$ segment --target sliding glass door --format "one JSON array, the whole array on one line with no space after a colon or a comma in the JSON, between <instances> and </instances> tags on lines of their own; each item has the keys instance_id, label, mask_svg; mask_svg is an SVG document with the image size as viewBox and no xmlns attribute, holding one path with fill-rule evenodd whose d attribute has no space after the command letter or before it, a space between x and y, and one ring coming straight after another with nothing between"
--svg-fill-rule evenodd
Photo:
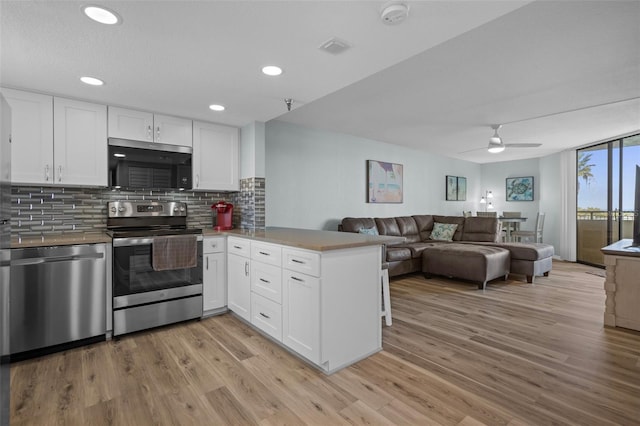
<instances>
[{"instance_id":1,"label":"sliding glass door","mask_svg":"<svg viewBox=\"0 0 640 426\"><path fill-rule=\"evenodd\" d=\"M580 262L604 267L604 259L600 249L618 240L632 237L635 175L635 165L640 163L640 134L595 145L577 151L577 259Z\"/></svg>"}]
</instances>

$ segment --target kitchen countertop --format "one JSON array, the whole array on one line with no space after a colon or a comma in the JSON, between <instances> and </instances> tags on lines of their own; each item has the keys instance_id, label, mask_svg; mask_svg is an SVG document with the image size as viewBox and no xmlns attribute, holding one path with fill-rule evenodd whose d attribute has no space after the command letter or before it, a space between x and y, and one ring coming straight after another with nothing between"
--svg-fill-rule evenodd
<instances>
[{"instance_id":1,"label":"kitchen countertop","mask_svg":"<svg viewBox=\"0 0 640 426\"><path fill-rule=\"evenodd\" d=\"M21 238L19 241L17 237L12 236L11 243L11 248L25 248L51 246L69 245L84 244L111 243L111 238L105 232L89 232L79 233L55 234L49 234L42 236L26 236Z\"/></svg>"},{"instance_id":2,"label":"kitchen countertop","mask_svg":"<svg viewBox=\"0 0 640 426\"><path fill-rule=\"evenodd\" d=\"M261 229L235 229L223 231L218 231L211 229L203 229L203 236L236 236L261 241L302 248L317 251L323 251L377 245L401 243L405 241L404 237L377 236L345 232L288 228L274 227L269 227ZM24 236L19 241L17 237L12 237L11 248L23 248L53 246L83 244L111 243L111 237L103 232L89 232L83 233L49 234L42 236Z\"/></svg>"},{"instance_id":3,"label":"kitchen countertop","mask_svg":"<svg viewBox=\"0 0 640 426\"><path fill-rule=\"evenodd\" d=\"M296 247L316 251L325 251L377 245L400 243L405 241L405 237L377 236L346 232L315 230L290 228L272 227L268 227L263 229L235 229L221 232L220 235L236 236L261 241ZM211 234L205 233L206 237Z\"/></svg>"},{"instance_id":4,"label":"kitchen countertop","mask_svg":"<svg viewBox=\"0 0 640 426\"><path fill-rule=\"evenodd\" d=\"M640 247L635 247L631 246L633 241L632 239L623 239L601 249L602 253L606 255L624 256L635 257L640 257Z\"/></svg>"}]
</instances>

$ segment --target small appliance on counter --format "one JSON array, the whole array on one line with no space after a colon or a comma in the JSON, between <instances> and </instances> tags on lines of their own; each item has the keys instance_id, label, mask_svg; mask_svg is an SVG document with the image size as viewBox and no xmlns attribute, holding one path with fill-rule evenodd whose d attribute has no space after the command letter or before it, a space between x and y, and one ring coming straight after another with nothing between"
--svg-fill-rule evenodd
<instances>
[{"instance_id":1,"label":"small appliance on counter","mask_svg":"<svg viewBox=\"0 0 640 426\"><path fill-rule=\"evenodd\" d=\"M232 222L233 210L233 204L224 201L220 201L211 206L212 210L217 214L216 224L213 229L216 230L229 230L233 228Z\"/></svg>"}]
</instances>

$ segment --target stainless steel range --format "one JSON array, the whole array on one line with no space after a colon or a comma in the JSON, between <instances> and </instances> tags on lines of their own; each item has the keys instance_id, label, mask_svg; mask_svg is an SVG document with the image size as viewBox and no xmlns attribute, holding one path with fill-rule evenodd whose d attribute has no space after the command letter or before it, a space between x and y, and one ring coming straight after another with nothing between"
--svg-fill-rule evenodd
<instances>
[{"instance_id":1,"label":"stainless steel range","mask_svg":"<svg viewBox=\"0 0 640 426\"><path fill-rule=\"evenodd\" d=\"M202 229L187 228L187 207L185 203L175 202L143 202L117 201L108 203L107 229L113 240L113 336L200 317L203 311L202 288L203 277L202 262Z\"/></svg>"}]
</instances>

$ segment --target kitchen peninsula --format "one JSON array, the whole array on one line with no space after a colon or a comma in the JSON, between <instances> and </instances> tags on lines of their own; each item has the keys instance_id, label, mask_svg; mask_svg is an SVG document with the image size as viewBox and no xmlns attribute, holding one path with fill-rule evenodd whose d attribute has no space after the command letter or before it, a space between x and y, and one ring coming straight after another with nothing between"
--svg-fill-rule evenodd
<instances>
[{"instance_id":1,"label":"kitchen peninsula","mask_svg":"<svg viewBox=\"0 0 640 426\"><path fill-rule=\"evenodd\" d=\"M283 228L266 228L266 229L226 231L227 243L228 308L236 314L293 352L303 357L326 373L331 373L381 350L382 346L380 310L381 302L381 279L382 245L403 242L403 237L387 237L314 230Z\"/></svg>"}]
</instances>

